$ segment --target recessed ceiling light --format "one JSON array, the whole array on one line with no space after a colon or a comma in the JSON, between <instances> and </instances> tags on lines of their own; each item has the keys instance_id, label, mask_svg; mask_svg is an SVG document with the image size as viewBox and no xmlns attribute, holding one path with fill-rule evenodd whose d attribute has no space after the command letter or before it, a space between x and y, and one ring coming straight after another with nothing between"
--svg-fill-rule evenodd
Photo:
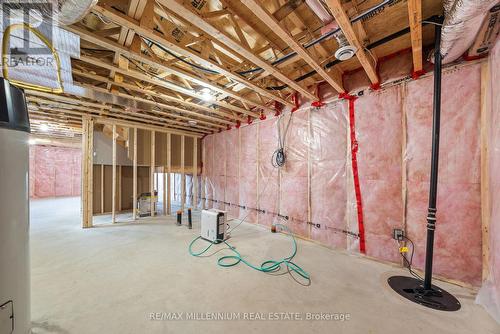
<instances>
[{"instance_id":1,"label":"recessed ceiling light","mask_svg":"<svg viewBox=\"0 0 500 334\"><path fill-rule=\"evenodd\" d=\"M49 127L46 123L42 123L40 126L40 131L45 132L49 131Z\"/></svg>"},{"instance_id":2,"label":"recessed ceiling light","mask_svg":"<svg viewBox=\"0 0 500 334\"><path fill-rule=\"evenodd\" d=\"M193 120L188 120L188 124L193 126L197 124L197 121Z\"/></svg>"}]
</instances>

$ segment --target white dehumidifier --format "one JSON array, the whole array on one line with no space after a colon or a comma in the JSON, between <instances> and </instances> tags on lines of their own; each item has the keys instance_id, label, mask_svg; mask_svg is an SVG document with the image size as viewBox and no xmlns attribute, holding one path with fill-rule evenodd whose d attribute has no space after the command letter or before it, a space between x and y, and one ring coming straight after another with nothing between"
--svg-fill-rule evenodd
<instances>
[{"instance_id":1,"label":"white dehumidifier","mask_svg":"<svg viewBox=\"0 0 500 334\"><path fill-rule=\"evenodd\" d=\"M201 217L201 237L206 240L214 243L218 243L228 238L227 231L227 211L224 211L216 209L211 209L207 210L202 210Z\"/></svg>"}]
</instances>

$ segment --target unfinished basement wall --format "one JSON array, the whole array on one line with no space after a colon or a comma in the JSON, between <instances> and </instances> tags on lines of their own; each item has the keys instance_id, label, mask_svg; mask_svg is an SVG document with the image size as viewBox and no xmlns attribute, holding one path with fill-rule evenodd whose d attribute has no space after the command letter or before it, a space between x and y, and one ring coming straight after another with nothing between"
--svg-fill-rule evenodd
<instances>
[{"instance_id":1,"label":"unfinished basement wall","mask_svg":"<svg viewBox=\"0 0 500 334\"><path fill-rule=\"evenodd\" d=\"M486 131L487 159L484 166L488 171L485 180L487 186L482 188L488 193L482 198L487 204L486 219L483 230L488 241L484 251L488 264L487 268L484 268L485 278L486 279L478 295L477 301L484 306L491 315L500 323L500 171L500 100L498 92L500 91L500 44L498 40L490 56L487 69L485 67L485 72L489 77L485 87L486 98L483 101L486 113L485 124Z\"/></svg>"},{"instance_id":2,"label":"unfinished basement wall","mask_svg":"<svg viewBox=\"0 0 500 334\"><path fill-rule=\"evenodd\" d=\"M277 118L268 116L266 120L205 137L203 141L204 159L203 181L205 206L229 210L231 216L267 226L280 219L278 215L288 218L288 227L299 236L311 239L333 248L359 252L380 260L401 263L398 245L391 237L393 228L403 228L416 245L414 267L422 268L425 255L425 234L430 171L433 79L432 75L413 81L406 81L378 91L367 91L354 101L352 111L347 100L331 102L319 109L309 107L310 103L293 114L287 138L287 164L281 171L271 166L271 154L277 147ZM438 219L435 254L435 275L477 286L481 285L482 263L479 126L481 65L469 63L446 69L443 76L441 161L438 201ZM355 179L359 180L359 206L355 183ZM288 112L282 121L285 126L289 119ZM353 164L353 147L357 152L356 160ZM353 139L350 127L356 128Z\"/></svg>"},{"instance_id":3,"label":"unfinished basement wall","mask_svg":"<svg viewBox=\"0 0 500 334\"><path fill-rule=\"evenodd\" d=\"M42 145L31 145L29 154L30 162L29 170L30 198L41 198L71 196L80 196L81 188L81 149L77 148Z\"/></svg>"}]
</instances>

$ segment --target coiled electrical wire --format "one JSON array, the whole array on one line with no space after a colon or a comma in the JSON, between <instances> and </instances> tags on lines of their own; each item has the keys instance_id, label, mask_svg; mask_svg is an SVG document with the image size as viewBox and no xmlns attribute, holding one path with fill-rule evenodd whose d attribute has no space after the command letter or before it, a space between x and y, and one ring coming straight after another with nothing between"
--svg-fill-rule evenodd
<instances>
[{"instance_id":1,"label":"coiled electrical wire","mask_svg":"<svg viewBox=\"0 0 500 334\"><path fill-rule=\"evenodd\" d=\"M272 165L276 168L280 168L284 166L286 161L285 146L287 133L292 119L293 113L290 113L290 116L284 130L282 132L282 127L281 125L284 114L280 115L277 122L278 136L278 149L275 150L272 156L271 161Z\"/></svg>"}]
</instances>

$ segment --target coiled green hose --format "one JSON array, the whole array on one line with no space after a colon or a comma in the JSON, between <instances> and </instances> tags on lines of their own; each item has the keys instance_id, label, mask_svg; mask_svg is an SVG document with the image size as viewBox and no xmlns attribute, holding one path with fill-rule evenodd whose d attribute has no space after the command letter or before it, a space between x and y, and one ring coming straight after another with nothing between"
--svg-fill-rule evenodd
<instances>
[{"instance_id":1,"label":"coiled green hose","mask_svg":"<svg viewBox=\"0 0 500 334\"><path fill-rule=\"evenodd\" d=\"M289 235L293 242L293 250L290 256L277 260L268 260L263 262L260 266L256 266L244 259L238 251L225 240L216 240L212 242L204 249L199 252L194 252L192 248L195 243L202 237L200 236L191 241L189 248L189 252L192 256L199 257L208 251L214 244L223 243L227 245L236 255L223 256L218 259L217 264L222 267L231 267L236 265L241 262L253 269L262 272L267 273L279 271L282 265L284 265L291 271L296 273L308 281L311 277L306 271L292 261L297 252L297 245L295 237L290 233ZM277 223L276 226L286 229L286 226Z\"/></svg>"}]
</instances>

